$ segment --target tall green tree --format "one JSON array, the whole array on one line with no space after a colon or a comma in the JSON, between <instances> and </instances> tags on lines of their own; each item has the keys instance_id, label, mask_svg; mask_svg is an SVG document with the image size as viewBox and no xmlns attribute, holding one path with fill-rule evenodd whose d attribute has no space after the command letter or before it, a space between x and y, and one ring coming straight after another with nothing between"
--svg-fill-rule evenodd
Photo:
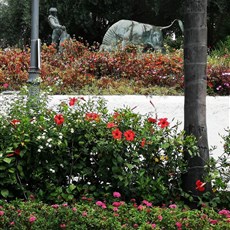
<instances>
[{"instance_id":1,"label":"tall green tree","mask_svg":"<svg viewBox=\"0 0 230 230\"><path fill-rule=\"evenodd\" d=\"M28 44L29 39L30 35L30 22L31 18L30 13L30 1L26 0L22 0L18 1L14 0L7 0L1 7L1 11L0 22L1 20L0 29L1 38L4 39L7 44L7 45L14 46L12 45L17 45L21 47L25 44Z\"/></svg>"},{"instance_id":2,"label":"tall green tree","mask_svg":"<svg viewBox=\"0 0 230 230\"><path fill-rule=\"evenodd\" d=\"M185 85L184 121L184 128L187 135L193 134L197 139L199 151L199 156L191 157L189 153L185 151L185 157L188 161L188 172L184 175L183 182L185 191L190 192L195 196L199 196L201 193L196 188L196 181L199 180L204 181L205 177L205 165L209 159L209 153L206 120L206 99L207 79L206 75L207 51L207 0L185 0L185 11L184 24L185 28L184 37L184 63ZM206 190L210 190L210 183L205 185Z\"/></svg>"}]
</instances>

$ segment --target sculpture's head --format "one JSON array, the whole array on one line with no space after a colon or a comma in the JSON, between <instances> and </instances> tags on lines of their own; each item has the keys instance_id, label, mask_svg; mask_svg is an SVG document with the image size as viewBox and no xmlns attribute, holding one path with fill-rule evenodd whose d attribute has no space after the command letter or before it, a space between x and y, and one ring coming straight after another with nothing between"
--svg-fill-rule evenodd
<instances>
[{"instance_id":1,"label":"sculpture's head","mask_svg":"<svg viewBox=\"0 0 230 230\"><path fill-rule=\"evenodd\" d=\"M50 14L53 15L57 15L57 9L53 7L49 9Z\"/></svg>"}]
</instances>

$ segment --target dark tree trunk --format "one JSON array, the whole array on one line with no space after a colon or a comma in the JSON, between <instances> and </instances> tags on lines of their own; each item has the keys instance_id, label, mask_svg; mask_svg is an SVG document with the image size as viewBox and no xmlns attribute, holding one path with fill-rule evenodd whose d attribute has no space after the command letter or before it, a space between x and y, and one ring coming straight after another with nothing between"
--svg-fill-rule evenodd
<instances>
[{"instance_id":1,"label":"dark tree trunk","mask_svg":"<svg viewBox=\"0 0 230 230\"><path fill-rule=\"evenodd\" d=\"M198 196L202 193L196 190L196 181L199 180L204 181L205 172L204 167L205 163L209 160L209 152L207 136L206 117L206 95L207 81L206 76L207 54L207 0L185 0L185 13L184 22L185 26L184 43L184 57L185 91L184 118L184 128L187 135L193 134L197 138L200 156L192 158L186 151L185 153L185 157L188 161L188 172L183 177L183 186L185 191L191 191L194 196ZM210 190L210 183L205 185L206 190L204 191Z\"/></svg>"}]
</instances>

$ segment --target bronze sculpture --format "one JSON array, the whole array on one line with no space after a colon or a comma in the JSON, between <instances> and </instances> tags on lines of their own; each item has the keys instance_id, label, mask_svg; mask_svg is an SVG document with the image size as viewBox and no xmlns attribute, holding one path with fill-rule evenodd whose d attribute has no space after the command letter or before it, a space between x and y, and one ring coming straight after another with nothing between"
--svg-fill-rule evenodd
<instances>
[{"instance_id":1,"label":"bronze sculpture","mask_svg":"<svg viewBox=\"0 0 230 230\"><path fill-rule=\"evenodd\" d=\"M135 21L127 20L121 20L117 22L110 27L105 34L101 45L99 51L114 51L119 49L119 44L121 44L121 49L124 50L127 45L130 44L147 46L151 47L156 50L164 51L163 44L163 39L162 30L169 28L177 21L183 33L183 25L182 21L176 19L168 26L163 27L159 26L155 26L148 24L140 23Z\"/></svg>"},{"instance_id":2,"label":"bronze sculpture","mask_svg":"<svg viewBox=\"0 0 230 230\"><path fill-rule=\"evenodd\" d=\"M48 20L50 25L53 30L52 35L52 43L54 43L55 44L57 49L60 51L62 50L60 44L64 42L65 40L70 38L69 34L67 34L66 29L66 27L62 25L61 26L57 17L57 9L53 7L49 10L50 15L48 16Z\"/></svg>"}]
</instances>

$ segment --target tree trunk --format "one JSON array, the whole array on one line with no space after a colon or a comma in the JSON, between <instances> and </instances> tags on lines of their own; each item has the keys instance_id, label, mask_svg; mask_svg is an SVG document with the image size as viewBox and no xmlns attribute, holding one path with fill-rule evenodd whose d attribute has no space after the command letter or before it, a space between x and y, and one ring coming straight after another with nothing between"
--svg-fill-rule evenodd
<instances>
[{"instance_id":1,"label":"tree trunk","mask_svg":"<svg viewBox=\"0 0 230 230\"><path fill-rule=\"evenodd\" d=\"M192 157L185 150L185 159L188 160L188 172L183 177L183 187L186 192L192 192L192 196L198 196L202 194L196 188L196 181L199 180L204 181L205 172L204 170L204 166L209 159L209 152L207 136L206 117L206 99L207 79L206 75L207 55L207 0L185 0L185 17L184 51L184 64L185 86L184 120L184 128L187 135L193 134L197 138L200 156ZM209 183L205 185L205 191L210 190L210 185Z\"/></svg>"}]
</instances>

